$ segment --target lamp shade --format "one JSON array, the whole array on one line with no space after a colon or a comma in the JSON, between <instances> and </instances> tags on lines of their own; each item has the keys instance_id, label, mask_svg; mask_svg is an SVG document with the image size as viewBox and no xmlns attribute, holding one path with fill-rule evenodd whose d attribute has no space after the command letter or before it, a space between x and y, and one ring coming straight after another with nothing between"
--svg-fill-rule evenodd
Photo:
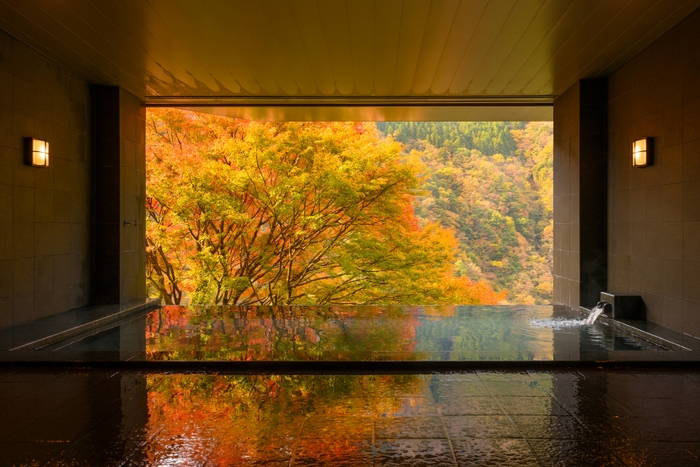
<instances>
[{"instance_id":1,"label":"lamp shade","mask_svg":"<svg viewBox=\"0 0 700 467\"><path fill-rule=\"evenodd\" d=\"M648 137L633 141L632 146L632 166L639 168L653 165L653 159L654 153L653 148L654 146L653 141L653 137Z\"/></svg>"},{"instance_id":2,"label":"lamp shade","mask_svg":"<svg viewBox=\"0 0 700 467\"><path fill-rule=\"evenodd\" d=\"M26 137L24 144L24 148L25 164L37 167L48 167L49 163L49 142L29 137Z\"/></svg>"}]
</instances>

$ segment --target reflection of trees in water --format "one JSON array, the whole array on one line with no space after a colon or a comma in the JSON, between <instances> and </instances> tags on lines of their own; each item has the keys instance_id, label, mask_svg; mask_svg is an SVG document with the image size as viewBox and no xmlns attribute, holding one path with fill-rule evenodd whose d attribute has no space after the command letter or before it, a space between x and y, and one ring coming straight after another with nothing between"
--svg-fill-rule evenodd
<instances>
[{"instance_id":1,"label":"reflection of trees in water","mask_svg":"<svg viewBox=\"0 0 700 467\"><path fill-rule=\"evenodd\" d=\"M416 315L398 307L189 307L167 306L149 316L146 329L147 351L154 359L210 359L233 360L347 359L370 352L411 352L414 347L415 330L418 323Z\"/></svg>"},{"instance_id":2,"label":"reflection of trees in water","mask_svg":"<svg viewBox=\"0 0 700 467\"><path fill-rule=\"evenodd\" d=\"M517 328L516 322L517 318L514 313L491 307L439 307L443 310L438 318L427 316L421 320L421 324L417 329L417 352L439 352L442 359L455 360L467 359L472 360L531 360L533 356L529 346L530 339L525 335L512 331Z\"/></svg>"},{"instance_id":3,"label":"reflection of trees in water","mask_svg":"<svg viewBox=\"0 0 700 467\"><path fill-rule=\"evenodd\" d=\"M168 306L149 316L147 326L147 350L153 359L258 360L367 360L379 358L426 358L438 360L533 360L533 337L522 331L521 317L507 307L450 306L428 307L371 306L357 307L184 307Z\"/></svg>"},{"instance_id":4,"label":"reflection of trees in water","mask_svg":"<svg viewBox=\"0 0 700 467\"><path fill-rule=\"evenodd\" d=\"M151 440L147 454L149 462L154 463L171 455L172 446L158 441L186 440L179 454L191 461L196 461L199 455L213 465L236 465L242 461L262 463L284 457L292 439L298 437L305 423L312 424L333 417L357 416L358 424L346 423L342 434L326 433L332 437L360 438L367 429L367 421L372 414L393 414L401 410L404 400L391 395L416 393L424 383L423 377L416 375L366 376L334 376L262 375L240 376L202 375L151 375L147 378L149 422L146 429ZM333 443L333 449L341 449L344 456L362 447L357 443ZM308 440L328 451L327 439ZM320 436L323 431L323 425L318 427ZM413 403L421 403L418 398Z\"/></svg>"}]
</instances>

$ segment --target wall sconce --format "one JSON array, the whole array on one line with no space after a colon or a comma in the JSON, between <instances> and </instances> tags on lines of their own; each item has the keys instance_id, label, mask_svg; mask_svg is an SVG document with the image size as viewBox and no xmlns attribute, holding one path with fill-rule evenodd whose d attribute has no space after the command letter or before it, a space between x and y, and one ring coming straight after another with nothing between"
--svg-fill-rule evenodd
<instances>
[{"instance_id":1,"label":"wall sconce","mask_svg":"<svg viewBox=\"0 0 700 467\"><path fill-rule=\"evenodd\" d=\"M632 163L633 167L645 167L653 165L654 159L654 137L648 137L646 138L633 141L632 146Z\"/></svg>"},{"instance_id":2,"label":"wall sconce","mask_svg":"<svg viewBox=\"0 0 700 467\"><path fill-rule=\"evenodd\" d=\"M49 142L44 141L28 137L24 139L24 148L25 164L37 167L48 167L49 163Z\"/></svg>"}]
</instances>

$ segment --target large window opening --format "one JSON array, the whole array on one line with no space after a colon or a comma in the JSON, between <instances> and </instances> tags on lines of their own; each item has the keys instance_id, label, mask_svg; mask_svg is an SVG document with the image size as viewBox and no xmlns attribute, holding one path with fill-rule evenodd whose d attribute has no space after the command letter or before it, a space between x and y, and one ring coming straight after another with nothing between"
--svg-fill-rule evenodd
<instances>
[{"instance_id":1,"label":"large window opening","mask_svg":"<svg viewBox=\"0 0 700 467\"><path fill-rule=\"evenodd\" d=\"M150 294L161 298L165 304L290 305L419 304L549 304L552 299L552 123L539 122L254 122L180 110L151 108L147 117L147 271Z\"/></svg>"}]
</instances>

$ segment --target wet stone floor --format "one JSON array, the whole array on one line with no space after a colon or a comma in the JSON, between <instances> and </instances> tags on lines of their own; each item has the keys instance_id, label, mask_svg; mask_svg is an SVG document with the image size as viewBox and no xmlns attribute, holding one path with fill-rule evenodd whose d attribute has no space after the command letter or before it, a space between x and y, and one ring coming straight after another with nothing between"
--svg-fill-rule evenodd
<instances>
[{"instance_id":1,"label":"wet stone floor","mask_svg":"<svg viewBox=\"0 0 700 467\"><path fill-rule=\"evenodd\" d=\"M173 374L92 371L48 371L0 370L0 466L233 466L244 465L289 466L421 465L555 466L700 466L700 371L688 370L669 371L592 369L531 372L474 372L421 375L243 375Z\"/></svg>"}]
</instances>

